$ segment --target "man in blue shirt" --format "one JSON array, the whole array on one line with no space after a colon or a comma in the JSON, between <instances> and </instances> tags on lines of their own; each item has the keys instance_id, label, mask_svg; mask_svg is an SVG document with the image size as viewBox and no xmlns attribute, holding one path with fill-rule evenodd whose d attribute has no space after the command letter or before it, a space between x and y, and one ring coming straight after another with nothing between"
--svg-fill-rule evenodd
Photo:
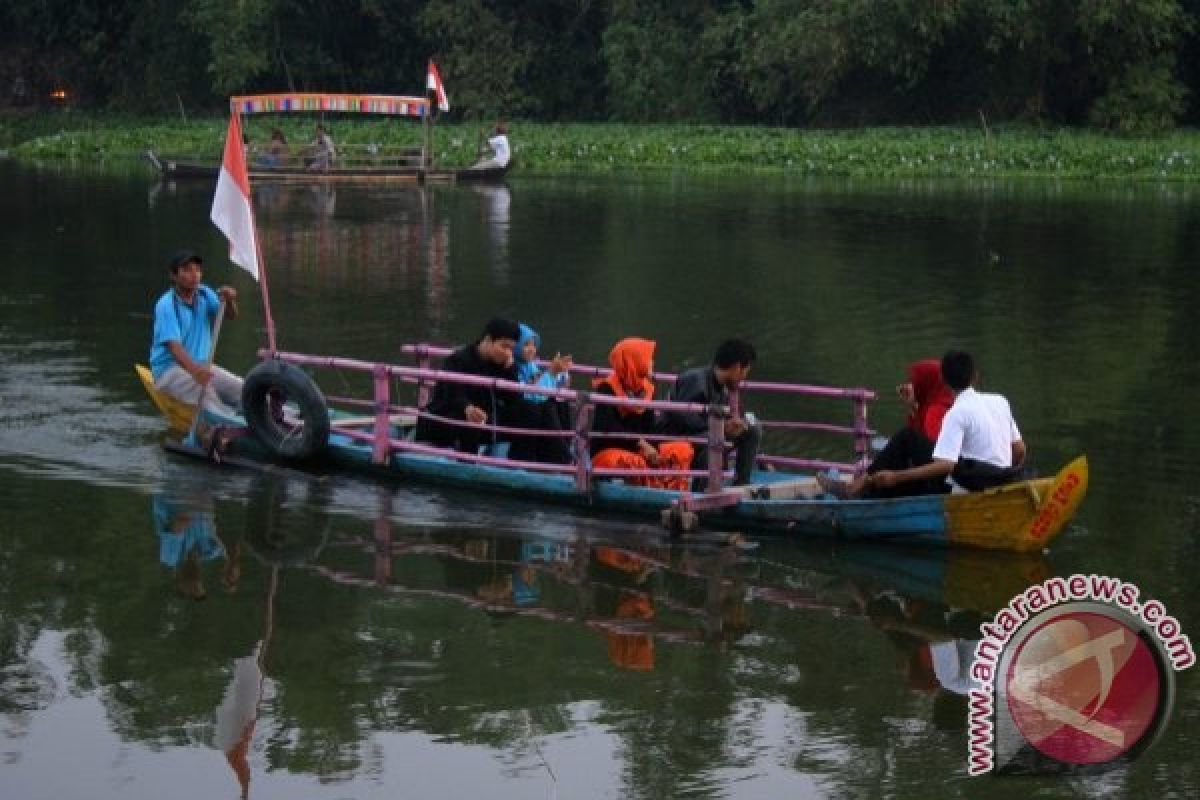
<instances>
[{"instance_id":1,"label":"man in blue shirt","mask_svg":"<svg viewBox=\"0 0 1200 800\"><path fill-rule=\"evenodd\" d=\"M233 320L238 314L235 289L224 285L216 292L201 282L203 260L191 251L179 251L170 259L169 266L173 286L155 304L153 338L150 353L150 365L156 388L184 402L194 405L198 404L204 385L210 385L205 397L205 408L218 413L229 414L240 408L242 380L228 371L209 363L212 335L211 324L218 311L220 298L226 301L226 317Z\"/></svg>"}]
</instances>

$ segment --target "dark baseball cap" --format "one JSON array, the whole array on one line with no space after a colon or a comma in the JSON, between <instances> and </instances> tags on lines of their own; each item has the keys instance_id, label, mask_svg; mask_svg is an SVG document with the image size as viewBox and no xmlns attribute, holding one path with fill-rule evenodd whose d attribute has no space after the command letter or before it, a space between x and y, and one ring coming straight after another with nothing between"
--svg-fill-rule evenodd
<instances>
[{"instance_id":1,"label":"dark baseball cap","mask_svg":"<svg viewBox=\"0 0 1200 800\"><path fill-rule=\"evenodd\" d=\"M202 265L204 260L193 251L184 249L176 252L171 256L169 263L169 267L172 272L189 263L193 262Z\"/></svg>"}]
</instances>

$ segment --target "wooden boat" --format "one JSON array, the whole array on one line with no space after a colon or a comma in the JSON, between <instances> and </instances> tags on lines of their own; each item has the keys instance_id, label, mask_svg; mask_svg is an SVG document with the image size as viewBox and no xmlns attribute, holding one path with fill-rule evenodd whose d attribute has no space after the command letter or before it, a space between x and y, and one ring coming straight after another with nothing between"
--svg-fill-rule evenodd
<instances>
[{"instance_id":1,"label":"wooden boat","mask_svg":"<svg viewBox=\"0 0 1200 800\"><path fill-rule=\"evenodd\" d=\"M386 148L373 145L359 146L340 145L334 164L321 168L314 167L302 152L291 153L278 163L268 154L247 153L250 181L321 182L494 182L503 180L511 167L511 161L503 167L441 167L434 164L432 141L432 109L428 97L299 92L230 97L230 108L232 114L361 114L416 118L421 120L424 128L423 143L418 147ZM161 155L149 149L144 155L166 180L191 179L216 180L221 167L219 155L211 157Z\"/></svg>"},{"instance_id":2,"label":"wooden boat","mask_svg":"<svg viewBox=\"0 0 1200 800\"><path fill-rule=\"evenodd\" d=\"M383 157L373 156L358 158L343 156L335 167L321 170L309 169L298 163L275 167L252 164L248 167L251 181L261 181L303 183L354 183L377 182L456 183L460 182L489 183L502 182L512 165L500 167L425 168L416 163L404 165L395 162L402 160L419 161L402 155L391 157L384 153ZM164 180L205 180L215 182L220 170L219 159L205 159L195 156L160 156L152 151L147 151L144 156L157 169Z\"/></svg>"},{"instance_id":3,"label":"wooden boat","mask_svg":"<svg viewBox=\"0 0 1200 800\"><path fill-rule=\"evenodd\" d=\"M831 467L853 470L864 465L871 431L866 425L866 404L875 397L870 390L755 382L744 383L742 390L843 398L854 402L854 426L763 420L764 427L781 426L853 435L859 460L847 463L762 454L759 464L790 467L786 470L756 471L752 486L725 487L722 471L670 473L708 479L707 491L693 493L646 487L626 481L637 473L593 468L588 457L573 465L552 465L508 460L503 453L466 454L412 441L412 429L434 381L452 381L505 391L536 392L575 404L578 419L590 419L593 404L625 405L634 401L562 389L542 389L428 368L429 358L449 351L430 345L410 345L403 348L417 357L418 366L408 367L292 353L260 351L264 361L247 375L246 419L205 414L208 425L254 433L234 439L231 448L238 457L299 459L317 468L332 466L400 479L437 483L583 507L598 511L648 516L672 523L781 533L791 536L823 535L921 545L957 545L1018 552L1041 552L1060 534L1087 492L1088 462L1082 455L1050 477L1019 482L983 492L886 499L838 500L821 492L810 470ZM326 398L300 367L361 371L374 375L374 398ZM287 398L294 408L289 422L267 420L262 407L268 394ZM658 401L647 404L656 410L705 413L716 420L729 409ZM710 465L723 463L722 425L710 425ZM415 405L397 404L390 395L392 380L417 389ZM579 424L575 430L555 434L573 438L575 453L588 453L588 426ZM155 403L167 412L151 383L143 380ZM350 416L354 408L373 409L372 416ZM599 375L599 368L579 366L572 371ZM521 432L484 424L478 427L505 432ZM656 379L670 382L675 376L659 374Z\"/></svg>"}]
</instances>

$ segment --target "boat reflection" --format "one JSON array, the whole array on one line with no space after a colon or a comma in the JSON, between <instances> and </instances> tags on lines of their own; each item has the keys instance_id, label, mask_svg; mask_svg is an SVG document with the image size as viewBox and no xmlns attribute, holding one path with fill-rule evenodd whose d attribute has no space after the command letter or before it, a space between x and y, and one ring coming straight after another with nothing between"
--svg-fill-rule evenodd
<instances>
[{"instance_id":1,"label":"boat reflection","mask_svg":"<svg viewBox=\"0 0 1200 800\"><path fill-rule=\"evenodd\" d=\"M368 741L391 729L417 730L455 741L523 752L533 729L539 737L589 724L577 716L579 700L603 709L613 735L628 740L630 785L646 783L660 767L635 753L664 748L671 774L702 775L738 722L742 696L760 697L809 721L795 761L803 766L807 742L848 741L871 748L879 713L903 716L918 725L960 731L967 720L962 693L978 624L1013 594L1052 573L1044 559L999 554L781 542L747 543L735 534L701 534L681 542L652 528L556 514L515 521L498 508L488 524L412 522L404 514L422 495L407 490L263 474L240 497L191 499L190 508L209 508L212 521L242 519L240 538L222 531L226 555L240 542L247 556L242 591L221 598L238 603L238 619L213 619L212 628L228 632L216 660L223 675L213 740L246 797L252 777L280 768L348 776L362 767ZM640 698L649 686L657 711L648 716ZM327 752L321 744L329 736L339 743Z\"/></svg>"}]
</instances>

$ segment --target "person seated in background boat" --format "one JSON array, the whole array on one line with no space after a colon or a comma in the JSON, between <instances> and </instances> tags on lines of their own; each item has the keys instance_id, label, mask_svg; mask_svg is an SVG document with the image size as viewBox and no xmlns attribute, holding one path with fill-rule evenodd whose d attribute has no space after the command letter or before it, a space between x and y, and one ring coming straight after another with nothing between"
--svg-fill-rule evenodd
<instances>
[{"instance_id":1,"label":"person seated in background boat","mask_svg":"<svg viewBox=\"0 0 1200 800\"><path fill-rule=\"evenodd\" d=\"M731 395L747 377L756 356L755 348L748 342L738 339L729 339L719 345L709 366L690 369L679 375L668 399L676 402L729 405ZM761 439L761 428L739 412L723 420L724 438L736 448L734 485L743 485L750 482ZM703 413L665 412L663 416L663 431L670 434L692 436L707 436L708 420ZM702 470L707 468L708 449L701 445L696 450L692 467ZM705 479L701 478L694 481L697 489Z\"/></svg>"},{"instance_id":2,"label":"person seated in background boat","mask_svg":"<svg viewBox=\"0 0 1200 800\"><path fill-rule=\"evenodd\" d=\"M948 490L944 476L936 476L922 480L915 480L885 488L874 485L873 476L883 470L897 471L927 465L932 461L934 446L941 430L943 418L954 402L954 395L942 379L940 362L933 358L912 363L908 369L908 381L896 387L897 394L908 410L907 425L889 439L887 444L875 457L865 472L848 483L834 482L819 474L818 481L826 490L843 497L893 497L943 493Z\"/></svg>"},{"instance_id":3,"label":"person seated in background boat","mask_svg":"<svg viewBox=\"0 0 1200 800\"><path fill-rule=\"evenodd\" d=\"M629 470L645 470L654 468L677 470L690 469L694 453L692 444L682 441L666 441L655 444L642 437L660 433L660 427L655 413L643 406L618 406L598 403L595 407L591 443L593 467ZM655 387L651 379L656 342L632 337L620 340L608 354L612 373L593 383L596 393L627 399L653 400ZM635 485L684 491L690 484L686 476L630 476L628 482ZM623 438L605 437L605 433L631 435Z\"/></svg>"},{"instance_id":4,"label":"person seated in background boat","mask_svg":"<svg viewBox=\"0 0 1200 800\"><path fill-rule=\"evenodd\" d=\"M508 439L488 430L456 426L428 418L424 414L479 424L490 423L504 425L510 416L509 407L521 400L516 393L497 391L488 386L478 386L439 380L418 422L416 440L475 454L482 446ZM441 369L446 371L516 382L517 374L513 352L520 335L518 324L510 320L495 317L486 324L479 339L456 350L444 359Z\"/></svg>"},{"instance_id":5,"label":"person seated in background boat","mask_svg":"<svg viewBox=\"0 0 1200 800\"><path fill-rule=\"evenodd\" d=\"M226 302L226 319L236 319L238 311L236 290L225 285L215 292L202 282L202 258L194 252L183 250L174 254L168 263L173 286L155 304L153 335L150 353L150 367L157 389L187 404L196 405L204 394L205 408L228 416L241 407L242 378L214 364L209 364L213 322L222 299ZM210 391L202 391L207 384Z\"/></svg>"},{"instance_id":6,"label":"person seated in background boat","mask_svg":"<svg viewBox=\"0 0 1200 800\"><path fill-rule=\"evenodd\" d=\"M541 337L528 325L519 323L520 335L513 354L518 383L549 388L565 388L569 381L569 370L573 364L571 356L556 354L545 370L538 366L536 357ZM514 427L553 431L561 431L570 428L570 415L567 403L533 392L526 392L508 405L508 421ZM508 457L513 460L546 463L569 464L572 460L569 437L527 436L511 433Z\"/></svg>"},{"instance_id":7,"label":"person seated in background boat","mask_svg":"<svg viewBox=\"0 0 1200 800\"><path fill-rule=\"evenodd\" d=\"M336 148L330 135L322 124L318 124L316 128L315 137L308 149L308 157L305 164L309 170L328 170L334 166L337 156Z\"/></svg>"},{"instance_id":8,"label":"person seated in background boat","mask_svg":"<svg viewBox=\"0 0 1200 800\"><path fill-rule=\"evenodd\" d=\"M278 128L273 128L266 152L259 157L258 161L263 167L276 168L284 166L291 155L285 134Z\"/></svg>"},{"instance_id":9,"label":"person seated in background boat","mask_svg":"<svg viewBox=\"0 0 1200 800\"><path fill-rule=\"evenodd\" d=\"M507 167L510 161L511 153L507 127L502 121L497 121L489 138L486 129L481 132L481 139L486 139L487 146L490 150L490 156L482 158L472 165L471 169L486 169Z\"/></svg>"},{"instance_id":10,"label":"person seated in background boat","mask_svg":"<svg viewBox=\"0 0 1200 800\"><path fill-rule=\"evenodd\" d=\"M953 485L969 491L979 491L1023 479L1026 449L1006 398L999 394L977 392L974 387L979 377L972 355L963 351L949 351L941 358L942 379L954 395L954 402L943 418L930 463L901 470L880 470L867 478L866 487L872 490L886 490L915 483L949 478Z\"/></svg>"}]
</instances>

